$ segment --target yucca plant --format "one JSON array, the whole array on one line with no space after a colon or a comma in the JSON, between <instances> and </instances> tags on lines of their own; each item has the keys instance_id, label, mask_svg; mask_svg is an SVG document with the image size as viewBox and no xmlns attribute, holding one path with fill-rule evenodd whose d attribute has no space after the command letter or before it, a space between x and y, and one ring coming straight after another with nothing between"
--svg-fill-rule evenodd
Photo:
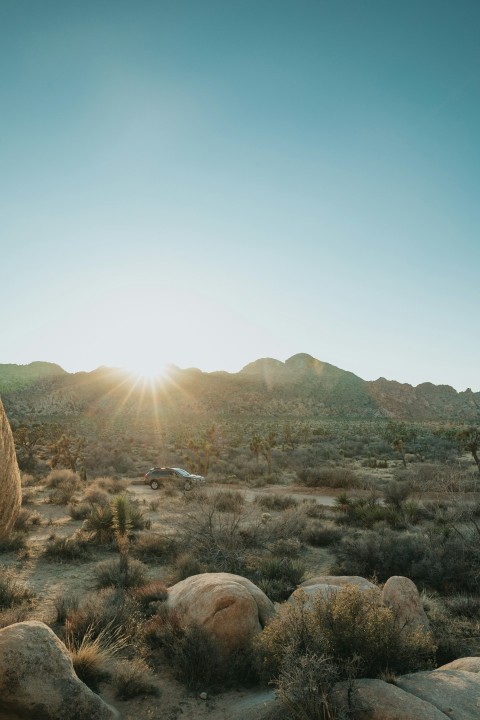
<instances>
[{"instance_id":1,"label":"yucca plant","mask_svg":"<svg viewBox=\"0 0 480 720\"><path fill-rule=\"evenodd\" d=\"M129 534L132 527L130 505L126 495L119 495L114 498L111 503L112 517L112 523L120 557L120 572L127 574L128 570Z\"/></svg>"}]
</instances>

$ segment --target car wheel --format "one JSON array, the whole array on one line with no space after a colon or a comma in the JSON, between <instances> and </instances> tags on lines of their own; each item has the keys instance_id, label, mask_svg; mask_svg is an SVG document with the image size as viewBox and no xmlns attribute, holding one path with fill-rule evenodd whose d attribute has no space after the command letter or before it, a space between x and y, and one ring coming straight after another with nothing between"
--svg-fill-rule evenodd
<instances>
[{"instance_id":1,"label":"car wheel","mask_svg":"<svg viewBox=\"0 0 480 720\"><path fill-rule=\"evenodd\" d=\"M154 490L155 490L159 489L160 485L159 481L155 479L152 479L150 482L150 487Z\"/></svg>"},{"instance_id":2,"label":"car wheel","mask_svg":"<svg viewBox=\"0 0 480 720\"><path fill-rule=\"evenodd\" d=\"M190 480L186 480L184 485L184 489L185 491L189 491L192 489L193 485L191 481Z\"/></svg>"}]
</instances>

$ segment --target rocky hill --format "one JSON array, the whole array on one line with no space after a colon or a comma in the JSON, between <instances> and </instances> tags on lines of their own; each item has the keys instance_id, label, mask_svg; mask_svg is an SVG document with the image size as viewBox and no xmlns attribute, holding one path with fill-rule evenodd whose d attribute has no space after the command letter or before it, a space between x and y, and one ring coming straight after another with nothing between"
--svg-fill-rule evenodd
<instances>
[{"instance_id":1,"label":"rocky hill","mask_svg":"<svg viewBox=\"0 0 480 720\"><path fill-rule=\"evenodd\" d=\"M480 392L458 392L449 386L424 383L415 387L382 378L372 382L365 381L354 374L304 354L297 354L283 362L270 358L259 359L247 365L238 373L216 372L206 373L194 368L183 370L171 365L167 374L153 384L141 381L118 369L100 368L92 372L68 373L57 365L37 362L29 365L0 365L0 392L9 417L18 422L28 415L40 421L70 421L84 425L152 427L165 421L179 423L190 420L221 421L309 420L316 419L370 419L392 418L411 421L456 422L478 422L480 415Z\"/></svg>"}]
</instances>

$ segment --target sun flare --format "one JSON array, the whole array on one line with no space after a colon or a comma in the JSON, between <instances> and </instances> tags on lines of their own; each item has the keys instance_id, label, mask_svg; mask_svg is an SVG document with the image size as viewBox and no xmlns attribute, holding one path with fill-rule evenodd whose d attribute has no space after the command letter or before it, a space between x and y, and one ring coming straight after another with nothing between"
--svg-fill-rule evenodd
<instances>
[{"instance_id":1,"label":"sun flare","mask_svg":"<svg viewBox=\"0 0 480 720\"><path fill-rule=\"evenodd\" d=\"M126 370L137 379L141 381L146 381L153 382L164 377L166 372L165 365L155 359L147 358L140 359L134 363L130 363Z\"/></svg>"}]
</instances>

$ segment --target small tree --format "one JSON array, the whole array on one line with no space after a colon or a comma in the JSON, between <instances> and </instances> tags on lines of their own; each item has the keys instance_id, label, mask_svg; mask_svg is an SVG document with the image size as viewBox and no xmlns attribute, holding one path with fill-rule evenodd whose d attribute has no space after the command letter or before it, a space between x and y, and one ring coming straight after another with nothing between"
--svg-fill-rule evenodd
<instances>
[{"instance_id":1,"label":"small tree","mask_svg":"<svg viewBox=\"0 0 480 720\"><path fill-rule=\"evenodd\" d=\"M272 468L272 450L276 445L276 432L270 431L267 436L267 437L262 439L262 444L261 451L267 463L268 473L270 476Z\"/></svg>"},{"instance_id":2,"label":"small tree","mask_svg":"<svg viewBox=\"0 0 480 720\"><path fill-rule=\"evenodd\" d=\"M446 430L445 434L448 439L452 440L460 452L470 452L480 474L480 460L479 456L480 448L480 428L473 426L467 427Z\"/></svg>"},{"instance_id":3,"label":"small tree","mask_svg":"<svg viewBox=\"0 0 480 720\"><path fill-rule=\"evenodd\" d=\"M263 445L263 440L261 436L255 433L252 437L249 446L251 451L254 455L256 460L256 464L258 465L260 453L261 453Z\"/></svg>"}]
</instances>

